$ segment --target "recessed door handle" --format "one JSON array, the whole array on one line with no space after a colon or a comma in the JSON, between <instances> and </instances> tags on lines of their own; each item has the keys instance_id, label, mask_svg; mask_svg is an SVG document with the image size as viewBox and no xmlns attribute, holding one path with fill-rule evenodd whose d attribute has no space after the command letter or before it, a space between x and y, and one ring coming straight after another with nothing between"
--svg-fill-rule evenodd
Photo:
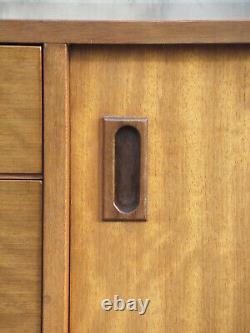
<instances>
[{"instance_id":1,"label":"recessed door handle","mask_svg":"<svg viewBox=\"0 0 250 333\"><path fill-rule=\"evenodd\" d=\"M148 122L146 118L120 117L103 117L103 139L104 137L103 149L103 220L118 221L126 220L129 221L145 221L147 217L147 128Z\"/></svg>"}]
</instances>

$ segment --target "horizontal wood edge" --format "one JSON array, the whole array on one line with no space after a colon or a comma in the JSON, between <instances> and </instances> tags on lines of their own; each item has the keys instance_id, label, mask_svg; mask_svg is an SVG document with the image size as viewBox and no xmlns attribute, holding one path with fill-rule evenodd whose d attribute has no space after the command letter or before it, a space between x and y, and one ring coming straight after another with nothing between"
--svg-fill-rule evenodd
<instances>
[{"instance_id":1,"label":"horizontal wood edge","mask_svg":"<svg viewBox=\"0 0 250 333\"><path fill-rule=\"evenodd\" d=\"M41 174L16 174L0 173L0 180L43 180L43 175Z\"/></svg>"},{"instance_id":2,"label":"horizontal wood edge","mask_svg":"<svg viewBox=\"0 0 250 333\"><path fill-rule=\"evenodd\" d=\"M250 43L250 20L242 20L222 21L218 20L208 21L203 20L197 21L52 21L12 20L0 20L0 43L57 43L80 44L174 44L227 43Z\"/></svg>"},{"instance_id":3,"label":"horizontal wood edge","mask_svg":"<svg viewBox=\"0 0 250 333\"><path fill-rule=\"evenodd\" d=\"M21 179L23 180L17 179L0 179L0 184L7 183L9 184L20 183L20 185L23 184L40 184L42 187L43 190L43 182L42 180L34 179Z\"/></svg>"}]
</instances>

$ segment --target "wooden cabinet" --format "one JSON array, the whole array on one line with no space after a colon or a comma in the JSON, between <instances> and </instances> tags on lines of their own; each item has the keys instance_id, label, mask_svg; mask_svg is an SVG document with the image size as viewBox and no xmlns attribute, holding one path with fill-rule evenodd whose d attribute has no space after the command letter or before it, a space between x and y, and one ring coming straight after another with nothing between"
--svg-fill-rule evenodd
<instances>
[{"instance_id":1,"label":"wooden cabinet","mask_svg":"<svg viewBox=\"0 0 250 333\"><path fill-rule=\"evenodd\" d=\"M0 147L0 333L166 333L248 333L250 329L250 227L250 21L145 22L131 21L60 21L0 20ZM144 122L135 135L136 145L123 139L129 131L119 136L120 156L117 147L117 134L123 121L129 129L139 119ZM118 297L124 301L135 300L136 304L121 311L113 308L113 302ZM127 186L128 177L127 197L135 189L129 206L117 205L116 198L123 198L122 188ZM108 135L104 136L103 118L119 120ZM149 300L146 311L139 313L139 299L144 302ZM102 305L105 300L112 304L108 309ZM103 214L104 202L108 208L107 214ZM133 167L127 162L129 154ZM104 192L104 182L109 188Z\"/></svg>"},{"instance_id":2,"label":"wooden cabinet","mask_svg":"<svg viewBox=\"0 0 250 333\"><path fill-rule=\"evenodd\" d=\"M250 325L249 284L250 268L248 261L250 230L248 225L250 213L250 94L250 48L246 46L114 46L76 46L71 49L70 57L71 140L71 279L71 301L70 306L71 332L155 332L200 332L223 333L248 332ZM103 222L101 218L102 193L102 117L106 115L148 117L148 222ZM113 299L116 294L126 300L133 298L151 299L147 312L142 316L132 311L104 311L101 307L101 300Z\"/></svg>"}]
</instances>

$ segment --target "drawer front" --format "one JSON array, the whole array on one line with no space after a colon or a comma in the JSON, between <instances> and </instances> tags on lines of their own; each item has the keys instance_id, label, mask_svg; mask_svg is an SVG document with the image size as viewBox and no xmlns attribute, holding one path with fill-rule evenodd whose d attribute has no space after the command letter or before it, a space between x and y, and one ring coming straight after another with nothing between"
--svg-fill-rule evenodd
<instances>
[{"instance_id":1,"label":"drawer front","mask_svg":"<svg viewBox=\"0 0 250 333\"><path fill-rule=\"evenodd\" d=\"M41 49L39 46L35 47L31 46L1 46L0 49L0 157L0 173L40 173L42 169L42 88L41 63Z\"/></svg>"},{"instance_id":2,"label":"drawer front","mask_svg":"<svg viewBox=\"0 0 250 333\"><path fill-rule=\"evenodd\" d=\"M42 253L42 185L40 181L13 181L1 180L0 183L0 281L0 332L5 333L36 333L41 332L41 281L42 275L41 271Z\"/></svg>"},{"instance_id":3,"label":"drawer front","mask_svg":"<svg viewBox=\"0 0 250 333\"><path fill-rule=\"evenodd\" d=\"M249 259L250 173L250 46L73 46L70 51L71 148L71 298L71 332L128 333L132 332L159 333L168 332L175 333L212 332L221 333L250 332L250 263ZM102 121L103 116L148 117L148 218L146 222L102 221L101 209L103 200L102 183L103 168L112 174L112 163L102 165L103 140Z\"/></svg>"}]
</instances>

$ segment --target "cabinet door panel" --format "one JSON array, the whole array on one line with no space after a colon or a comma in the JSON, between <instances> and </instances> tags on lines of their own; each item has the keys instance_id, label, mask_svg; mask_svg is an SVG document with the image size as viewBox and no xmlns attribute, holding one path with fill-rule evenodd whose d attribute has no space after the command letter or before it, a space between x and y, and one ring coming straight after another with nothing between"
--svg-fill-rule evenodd
<instances>
[{"instance_id":1,"label":"cabinet door panel","mask_svg":"<svg viewBox=\"0 0 250 333\"><path fill-rule=\"evenodd\" d=\"M42 184L38 181L0 181L0 287L0 333L36 333L41 332L41 282L42 274L41 270L42 254Z\"/></svg>"},{"instance_id":2,"label":"cabinet door panel","mask_svg":"<svg viewBox=\"0 0 250 333\"><path fill-rule=\"evenodd\" d=\"M0 46L0 153L1 157L0 162L0 173L42 173L42 88L41 65L41 48L38 46Z\"/></svg>"},{"instance_id":3,"label":"cabinet door panel","mask_svg":"<svg viewBox=\"0 0 250 333\"><path fill-rule=\"evenodd\" d=\"M128 333L135 332L174 333L187 332L225 333L250 332L250 268L249 253L250 231L249 225L250 207L250 48L246 46L114 46L94 46L84 47L76 46L71 49L71 74L70 93L72 121L71 172L72 178L71 243L71 329L73 333L102 332ZM108 116L135 116L148 118L148 219L147 223L125 222L101 222L102 184L102 150L101 117ZM103 299L113 299L115 294L123 298L149 298L151 302L145 315L130 311L103 311L100 304Z\"/></svg>"}]
</instances>

